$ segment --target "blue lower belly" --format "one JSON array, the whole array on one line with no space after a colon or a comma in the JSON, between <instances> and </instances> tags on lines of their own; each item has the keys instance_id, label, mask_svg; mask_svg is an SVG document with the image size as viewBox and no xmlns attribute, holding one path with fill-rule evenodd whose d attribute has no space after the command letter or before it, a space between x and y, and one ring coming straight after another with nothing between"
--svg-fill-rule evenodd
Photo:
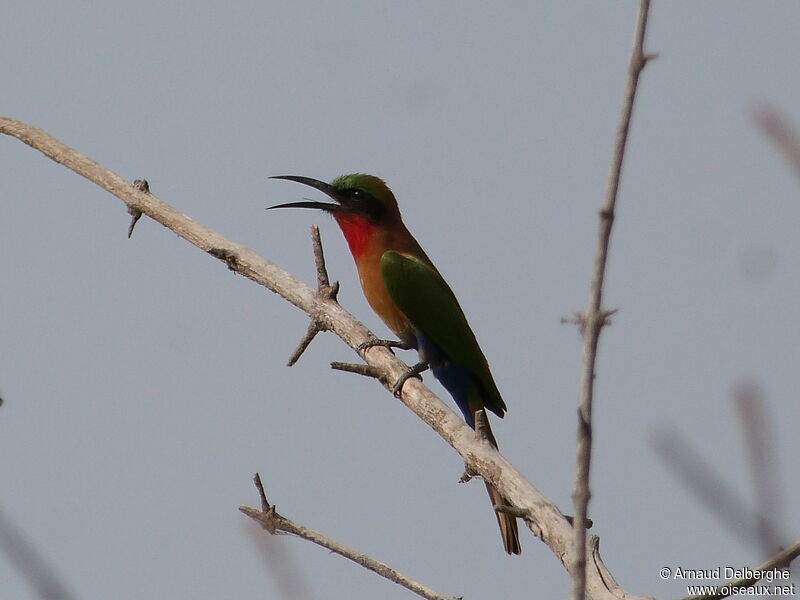
<instances>
[{"instance_id":1,"label":"blue lower belly","mask_svg":"<svg viewBox=\"0 0 800 600\"><path fill-rule=\"evenodd\" d=\"M449 358L440 348L424 335L417 333L417 347L421 360L430 364L432 373L436 378L450 394L461 411L467 424L474 429L475 425L473 413L469 406L469 393L472 382L472 372L466 367L459 364L452 363Z\"/></svg>"}]
</instances>

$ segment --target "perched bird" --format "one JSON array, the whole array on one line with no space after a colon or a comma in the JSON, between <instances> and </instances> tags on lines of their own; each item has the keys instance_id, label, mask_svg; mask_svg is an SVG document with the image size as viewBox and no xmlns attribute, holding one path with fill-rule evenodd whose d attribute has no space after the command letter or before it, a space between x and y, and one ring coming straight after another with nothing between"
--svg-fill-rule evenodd
<instances>
[{"instance_id":1,"label":"perched bird","mask_svg":"<svg viewBox=\"0 0 800 600\"><path fill-rule=\"evenodd\" d=\"M335 203L304 201L277 205L269 208L308 208L322 210L332 215L343 232L357 267L364 295L372 308L399 339L400 343L378 341L370 345L386 345L417 350L421 361L409 374L417 374L429 366L435 376L453 397L468 424L475 429L475 413L482 409L490 410L502 418L507 410L492 376L486 359L452 290L403 223L395 197L384 181L377 177L365 174L342 175L329 183L301 176L277 176L272 178L293 181L313 187L329 196ZM500 528L506 553L521 554L516 518L505 513L495 512ZM486 486L493 505L509 504L488 481ZM487 421L487 436L493 445L497 445ZM399 381L394 391L399 392L407 376Z\"/></svg>"}]
</instances>

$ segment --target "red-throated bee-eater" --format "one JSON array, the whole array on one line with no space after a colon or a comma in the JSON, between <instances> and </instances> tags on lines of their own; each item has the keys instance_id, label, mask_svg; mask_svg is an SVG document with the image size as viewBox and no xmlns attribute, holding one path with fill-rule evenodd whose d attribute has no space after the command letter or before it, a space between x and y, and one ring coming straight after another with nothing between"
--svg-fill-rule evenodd
<instances>
[{"instance_id":1,"label":"red-throated bee-eater","mask_svg":"<svg viewBox=\"0 0 800 600\"><path fill-rule=\"evenodd\" d=\"M363 292L371 307L399 338L397 347L417 349L421 361L411 372L417 374L429 366L436 377L453 397L468 424L475 429L475 412L485 408L503 418L506 408L492 376L486 359L452 290L403 223L395 197L382 179L371 175L352 174L339 177L328 183L301 176L278 176L273 178L298 182L319 189L336 203L309 201L281 204L270 208L303 208L320 209L332 215L343 232L357 267ZM506 513L496 512L506 553L521 554L516 519ZM488 481L486 485L493 506L509 504ZM487 437L497 447L487 421ZM398 393L406 378L402 378L395 389ZM392 343L381 341L375 344L388 345Z\"/></svg>"}]
</instances>

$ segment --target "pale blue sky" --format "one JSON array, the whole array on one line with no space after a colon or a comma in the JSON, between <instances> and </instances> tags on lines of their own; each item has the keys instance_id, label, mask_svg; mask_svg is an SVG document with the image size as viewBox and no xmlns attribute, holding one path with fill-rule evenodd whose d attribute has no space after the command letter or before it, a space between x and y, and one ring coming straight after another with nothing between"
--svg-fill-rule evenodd
<instances>
[{"instance_id":1,"label":"pale blue sky","mask_svg":"<svg viewBox=\"0 0 800 600\"><path fill-rule=\"evenodd\" d=\"M510 411L494 426L503 453L565 512L570 512L581 341L560 319L585 305L596 237L596 214L603 196L637 3L350 2L144 3L21 3L5 12L8 25L0 42L0 113L38 125L129 179L145 178L163 200L311 282L315 276L307 228L320 223L332 277L341 281L340 302L380 335L389 334L362 298L350 256L333 222L305 211L266 213L263 207L314 193L267 176L297 173L325 180L354 170L380 174L394 189L408 225L455 289L483 347ZM302 579L306 598L409 598L411 594L306 542L283 537L262 553L239 504L258 504L250 476L258 469L280 512L395 566L440 592L467 598L564 597L570 587L556 557L526 530L521 559L504 555L482 484L457 485L463 463L428 427L371 381L329 370L328 362L356 357L333 335L321 336L292 370L283 365L308 324L305 315L145 218L127 241L128 215L119 200L12 139L3 138L2 285L0 387L0 508L26 532L78 598L291 598L273 576L276 570ZM768 99L800 125L797 33L800 5L788 2L654 2L647 48L661 55L642 75L610 256L607 304L620 309L600 345L592 515L608 567L629 592L668 598L685 594L685 583L659 580L660 567L752 566L764 557L701 507L652 452L651 434L664 426L678 429L748 503L753 497L740 428L730 403L730 390L742 378L759 382L768 399L789 521L780 521L788 540L800 537L800 474L796 454L800 272L800 183L750 122L750 107ZM19 574L0 557L0 600L35 598Z\"/></svg>"}]
</instances>

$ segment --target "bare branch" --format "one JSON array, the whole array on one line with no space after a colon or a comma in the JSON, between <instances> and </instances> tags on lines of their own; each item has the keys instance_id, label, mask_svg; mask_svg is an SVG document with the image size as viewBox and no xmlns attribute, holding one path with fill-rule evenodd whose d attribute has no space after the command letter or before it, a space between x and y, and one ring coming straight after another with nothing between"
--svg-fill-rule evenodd
<instances>
[{"instance_id":1,"label":"bare branch","mask_svg":"<svg viewBox=\"0 0 800 600\"><path fill-rule=\"evenodd\" d=\"M72 600L76 598L62 581L33 544L11 521L0 512L0 549L23 576L39 598L43 600Z\"/></svg>"},{"instance_id":2,"label":"bare branch","mask_svg":"<svg viewBox=\"0 0 800 600\"><path fill-rule=\"evenodd\" d=\"M424 598L431 600L461 600L455 598L442 595L421 584L383 563L367 556L312 530L296 523L278 514L275 507L267 502L260 476L256 473L255 484L259 491L262 504L262 511L242 505L239 510L256 521L271 534L288 533L314 543L342 556L383 577L406 588Z\"/></svg>"},{"instance_id":3,"label":"bare branch","mask_svg":"<svg viewBox=\"0 0 800 600\"><path fill-rule=\"evenodd\" d=\"M317 292L322 300L336 301L339 289L338 281L331 285L329 281L319 229L317 225L311 225L311 232L312 244L317 274ZM320 315L313 315L306 333L287 362L287 366L291 367L295 364L319 332L326 331L327 327Z\"/></svg>"},{"instance_id":4,"label":"bare branch","mask_svg":"<svg viewBox=\"0 0 800 600\"><path fill-rule=\"evenodd\" d=\"M590 496L589 484L592 440L592 409L596 356L600 333L608 318L608 312L602 309L602 293L616 201L620 182L625 151L639 77L650 56L644 54L644 41L650 4L649 0L640 0L639 10L630 60L624 103L615 140L613 161L611 165L604 204L600 212L598 242L588 308L580 317L584 345L577 438L576 477L573 501L575 506L574 529L575 563L569 567L573 578L572 596L574 600L583 600L587 591L586 576L587 563L586 532L586 521Z\"/></svg>"},{"instance_id":5,"label":"bare branch","mask_svg":"<svg viewBox=\"0 0 800 600\"><path fill-rule=\"evenodd\" d=\"M769 139L785 157L798 176L800 176L800 138L786 117L771 105L766 104L754 110L753 117L758 127Z\"/></svg>"},{"instance_id":6,"label":"bare branch","mask_svg":"<svg viewBox=\"0 0 800 600\"><path fill-rule=\"evenodd\" d=\"M353 373L368 377L379 379L381 376L379 371L372 366L363 364L339 362L333 361L330 365L332 369Z\"/></svg>"},{"instance_id":7,"label":"bare branch","mask_svg":"<svg viewBox=\"0 0 800 600\"><path fill-rule=\"evenodd\" d=\"M750 543L758 537L750 510L730 486L712 469L708 466L702 456L694 450L689 440L675 430L663 429L654 433L652 440L653 448L664 462L717 520L744 541Z\"/></svg>"},{"instance_id":8,"label":"bare branch","mask_svg":"<svg viewBox=\"0 0 800 600\"><path fill-rule=\"evenodd\" d=\"M766 411L766 402L760 387L752 382L741 382L733 390L733 401L740 419L750 465L752 484L755 496L757 536L765 556L769 556L784 545L775 523L781 522L782 507L781 502L782 496L780 488L776 457L772 443Z\"/></svg>"},{"instance_id":9,"label":"bare branch","mask_svg":"<svg viewBox=\"0 0 800 600\"><path fill-rule=\"evenodd\" d=\"M245 276L275 292L311 316L322 315L328 328L354 349L364 342L377 339L372 333L337 303L320 298L318 293L281 268L249 249L233 242L205 227L151 194L144 194L119 176L37 128L9 118L0 117L0 132L13 136L114 194L129 206L138 209L191 243L224 262L232 270ZM465 459L466 464L488 481L513 505L531 510L528 526L546 544L567 569L572 569L575 559L572 527L557 507L545 497L515 468L490 445L478 441L473 430L460 417L419 381L411 379L404 386L401 401L430 426ZM593 554L586 571L586 594L593 600L617 598L635 599L608 576L598 557ZM365 361L374 368L383 386L391 391L391 384L410 368L385 348L374 348L361 354Z\"/></svg>"},{"instance_id":10,"label":"bare branch","mask_svg":"<svg viewBox=\"0 0 800 600\"><path fill-rule=\"evenodd\" d=\"M717 587L715 591L709 594L704 595L688 596L682 600L719 600L732 595L738 590L751 587L763 578L761 574L786 567L798 556L800 556L800 541L798 541L788 548L780 552L760 565L752 569L759 576L738 579L729 581Z\"/></svg>"},{"instance_id":11,"label":"bare branch","mask_svg":"<svg viewBox=\"0 0 800 600\"><path fill-rule=\"evenodd\" d=\"M516 507L505 505L494 505L494 510L498 512L506 513L517 518L528 519L531 514L529 509L524 509Z\"/></svg>"},{"instance_id":12,"label":"bare branch","mask_svg":"<svg viewBox=\"0 0 800 600\"><path fill-rule=\"evenodd\" d=\"M256 473L253 479L261 500L262 512L267 512L270 508L270 504L268 501L264 487L259 473Z\"/></svg>"},{"instance_id":13,"label":"bare branch","mask_svg":"<svg viewBox=\"0 0 800 600\"><path fill-rule=\"evenodd\" d=\"M324 331L318 320L312 318L305 334L291 355L287 362L287 366L290 367L294 366L304 352L319 332Z\"/></svg>"},{"instance_id":14,"label":"bare branch","mask_svg":"<svg viewBox=\"0 0 800 600\"><path fill-rule=\"evenodd\" d=\"M323 248L319 229L317 225L313 224L311 228L312 246L314 255L317 274L317 279L318 291L322 293L324 292L330 297L335 299L338 292L338 282L334 282L334 287L330 285L325 261Z\"/></svg>"},{"instance_id":15,"label":"bare branch","mask_svg":"<svg viewBox=\"0 0 800 600\"><path fill-rule=\"evenodd\" d=\"M755 541L769 540L769 554L782 544L780 534L769 518L761 513L756 515L730 486L712 469L708 466L703 458L692 446L689 440L672 429L656 431L652 439L653 448L664 462L717 520L745 543L751 544ZM762 549L768 547L762 544Z\"/></svg>"}]
</instances>

